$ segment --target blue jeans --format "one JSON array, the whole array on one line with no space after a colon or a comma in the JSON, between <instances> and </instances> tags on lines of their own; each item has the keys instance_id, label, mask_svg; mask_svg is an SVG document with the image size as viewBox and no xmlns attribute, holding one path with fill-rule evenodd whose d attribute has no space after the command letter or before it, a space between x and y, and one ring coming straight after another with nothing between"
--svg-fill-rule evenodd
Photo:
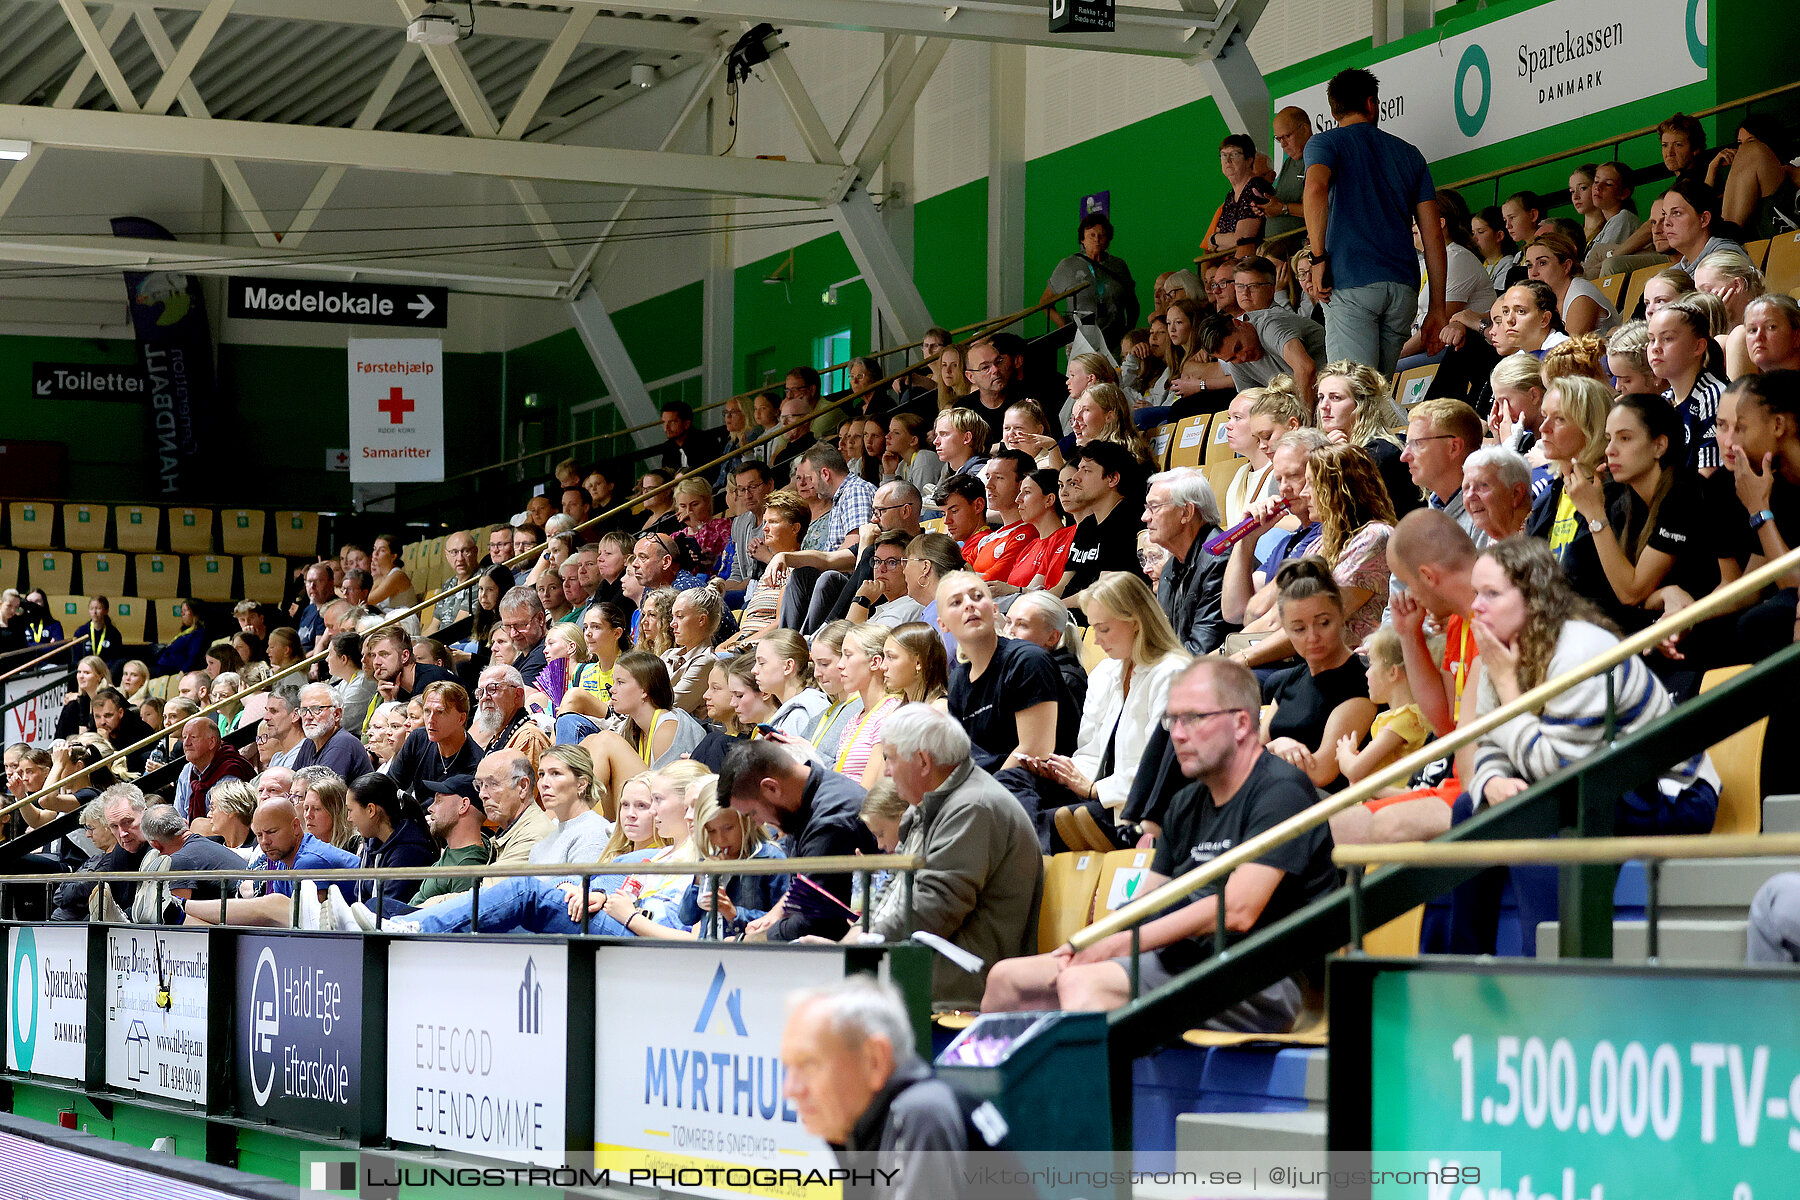
<instances>
[{"instance_id":1,"label":"blue jeans","mask_svg":"<svg viewBox=\"0 0 1800 1200\"><path fill-rule=\"evenodd\" d=\"M1326 356L1328 361L1350 360L1375 367L1385 375L1392 375L1399 360L1401 348L1409 337L1418 302L1417 288L1394 282L1379 282L1352 288L1335 288L1325 309L1326 331Z\"/></svg>"},{"instance_id":2,"label":"blue jeans","mask_svg":"<svg viewBox=\"0 0 1800 1200\"><path fill-rule=\"evenodd\" d=\"M480 919L482 932L525 931L539 933L571 934L579 932L579 925L568 916L568 897L557 884L531 877L514 877L482 890ZM469 932L472 927L473 896L465 894L422 909L412 916L423 932Z\"/></svg>"},{"instance_id":3,"label":"blue jeans","mask_svg":"<svg viewBox=\"0 0 1800 1200\"><path fill-rule=\"evenodd\" d=\"M556 718L554 729L554 744L559 746L579 743L584 738L599 732L601 727L595 719L581 714L569 713Z\"/></svg>"}]
</instances>

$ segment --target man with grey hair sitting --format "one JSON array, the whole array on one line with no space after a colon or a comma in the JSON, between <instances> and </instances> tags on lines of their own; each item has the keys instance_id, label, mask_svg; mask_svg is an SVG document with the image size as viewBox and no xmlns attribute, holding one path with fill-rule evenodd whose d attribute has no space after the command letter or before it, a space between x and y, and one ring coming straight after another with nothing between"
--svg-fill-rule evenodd
<instances>
[{"instance_id":1,"label":"man with grey hair sitting","mask_svg":"<svg viewBox=\"0 0 1800 1200\"><path fill-rule=\"evenodd\" d=\"M872 619L895 625L902 623L891 608L886 616L876 615L876 610L895 600L895 593L876 598L863 591L863 603L858 604L858 592L871 582L882 583L884 594L896 587L898 597L905 598L904 569L894 570L892 579L881 579L878 564L892 554L879 554L875 548L881 537L894 532L907 535L899 544L902 559L908 542L922 532L923 495L917 487L905 479L895 479L877 487L870 503L870 521L861 530L859 555L854 569L840 585L830 571L824 572L815 586L815 596L802 632L815 631L831 620L847 618L858 621ZM832 597L830 605L821 606L820 597L828 591Z\"/></svg>"},{"instance_id":2,"label":"man with grey hair sitting","mask_svg":"<svg viewBox=\"0 0 1800 1200\"><path fill-rule=\"evenodd\" d=\"M257 772L234 746L224 740L214 716L194 716L183 725L181 739L187 764L179 774L175 789L174 806L185 818L198 819L206 815L206 798L213 784L224 778L251 779Z\"/></svg>"},{"instance_id":3,"label":"man with grey hair sitting","mask_svg":"<svg viewBox=\"0 0 1800 1200\"><path fill-rule=\"evenodd\" d=\"M93 868L99 872L138 871L151 851L141 829L141 819L148 805L143 792L133 783L116 783L104 790L99 798L105 821L114 839L114 846ZM130 907L138 889L136 882L120 881L103 885L103 895L93 907L94 913L103 919L109 915L107 906Z\"/></svg>"},{"instance_id":4,"label":"man with grey hair sitting","mask_svg":"<svg viewBox=\"0 0 1800 1200\"><path fill-rule=\"evenodd\" d=\"M245 870L245 859L232 849L194 833L187 822L170 804L155 804L146 809L140 822L143 835L153 848L168 861L165 870L175 877L153 890L184 901L191 898L216 899L222 894L221 881L182 879L180 873L188 871ZM179 911L172 912L160 902L155 906L153 919L172 924L181 923Z\"/></svg>"},{"instance_id":5,"label":"man with grey hair sitting","mask_svg":"<svg viewBox=\"0 0 1800 1200\"><path fill-rule=\"evenodd\" d=\"M373 766L367 751L357 737L341 727L343 712L335 692L327 683L313 683L301 689L298 709L304 740L293 764L296 771L317 765L327 767L348 782L372 770Z\"/></svg>"},{"instance_id":6,"label":"man with grey hair sitting","mask_svg":"<svg viewBox=\"0 0 1800 1200\"><path fill-rule=\"evenodd\" d=\"M524 754L535 769L540 754L551 746L549 737L524 706L524 682L518 670L512 666L495 664L481 671L476 692L477 711L469 733L486 754L505 749L517 750Z\"/></svg>"},{"instance_id":7,"label":"man with grey hair sitting","mask_svg":"<svg viewBox=\"0 0 1800 1200\"><path fill-rule=\"evenodd\" d=\"M785 1072L784 1090L807 1131L831 1144L843 1168L872 1173L875 1183L858 1194L903 1200L941 1200L997 1194L989 1183L972 1184L969 1154L1007 1151L1007 1123L991 1103L963 1098L917 1055L911 1018L893 986L859 973L825 987L790 995L780 1052Z\"/></svg>"},{"instance_id":8,"label":"man with grey hair sitting","mask_svg":"<svg viewBox=\"0 0 1800 1200\"><path fill-rule=\"evenodd\" d=\"M1206 477L1194 468L1180 468L1150 476L1143 514L1151 542L1170 554L1157 586L1157 598L1182 645L1193 654L1210 654L1238 627L1223 618L1222 594L1228 555L1207 554L1203 544L1218 532L1222 518L1217 500Z\"/></svg>"},{"instance_id":9,"label":"man with grey hair sitting","mask_svg":"<svg viewBox=\"0 0 1800 1200\"><path fill-rule=\"evenodd\" d=\"M263 731L270 736L268 766L293 767L301 746L305 739L299 715L301 688L297 679L289 678L277 682L268 689L264 700Z\"/></svg>"},{"instance_id":10,"label":"man with grey hair sitting","mask_svg":"<svg viewBox=\"0 0 1800 1200\"><path fill-rule=\"evenodd\" d=\"M497 607L501 625L512 639L519 655L514 664L526 686L534 686L539 673L544 670L547 662L543 645L546 628L546 613L541 600L533 587L520 584L511 588L502 597Z\"/></svg>"},{"instance_id":11,"label":"man with grey hair sitting","mask_svg":"<svg viewBox=\"0 0 1800 1200\"><path fill-rule=\"evenodd\" d=\"M1533 507L1531 469L1526 459L1513 450L1491 445L1476 451L1464 461L1462 495L1465 511L1477 530L1491 543L1523 532Z\"/></svg>"},{"instance_id":12,"label":"man with grey hair sitting","mask_svg":"<svg viewBox=\"0 0 1800 1200\"><path fill-rule=\"evenodd\" d=\"M926 866L915 874L910 922L900 886L887 889L870 924L875 941L903 941L919 930L941 937L979 960L979 969L969 972L942 955L933 962L933 1007L955 1011L979 1006L988 967L1000 960L1034 952L1044 872L1035 826L1017 799L972 760L969 734L955 720L925 703L909 703L896 710L881 728L882 752L899 795L910 807L901 822L897 853L923 855ZM851 944L866 936L855 927L842 939Z\"/></svg>"}]
</instances>

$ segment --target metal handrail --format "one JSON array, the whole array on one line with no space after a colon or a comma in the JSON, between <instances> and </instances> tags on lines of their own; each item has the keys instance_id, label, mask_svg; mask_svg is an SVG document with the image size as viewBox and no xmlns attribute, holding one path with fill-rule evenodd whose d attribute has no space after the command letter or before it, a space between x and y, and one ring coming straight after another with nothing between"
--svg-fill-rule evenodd
<instances>
[{"instance_id":1,"label":"metal handrail","mask_svg":"<svg viewBox=\"0 0 1800 1200\"><path fill-rule=\"evenodd\" d=\"M1601 149L1616 147L1626 141L1657 132L1658 126L1652 125L1580 146L1460 180L1444 186L1455 189L1491 181L1565 159L1582 156ZM1800 88L1800 82L1793 82L1694 112L1690 115L1696 118L1711 116L1795 90Z\"/></svg>"},{"instance_id":2,"label":"metal handrail","mask_svg":"<svg viewBox=\"0 0 1800 1200\"><path fill-rule=\"evenodd\" d=\"M660 421L652 421L546 447L447 476L442 482L447 483L593 443L622 437L660 427ZM1014 323L1054 305L1091 285L1084 284L1067 290L1033 306L1005 316L980 321L951 330L952 336L977 330L988 333ZM694 407L696 415L759 395L770 389L761 385L723 399ZM886 358L918 348L923 342L917 341L900 346L874 351L862 357ZM935 361L940 353L933 353L897 376L889 376L885 381L903 377ZM821 375L848 367L854 359L821 368Z\"/></svg>"},{"instance_id":3,"label":"metal handrail","mask_svg":"<svg viewBox=\"0 0 1800 1200\"><path fill-rule=\"evenodd\" d=\"M1334 849L1333 860L1342 866L1415 865L1458 865L1507 866L1540 863L1616 864L1636 860L1676 860L1800 855L1800 833L1655 835L1578 839L1519 839L1448 843L1420 842L1344 845Z\"/></svg>"},{"instance_id":4,"label":"metal handrail","mask_svg":"<svg viewBox=\"0 0 1800 1200\"><path fill-rule=\"evenodd\" d=\"M1379 796L1385 788L1402 784L1417 771L1476 741L1508 721L1536 711L1574 685L1630 659L1704 620L1736 608L1738 602L1800 567L1800 549L1795 549L1722 587L1692 605L1615 644L1611 649L1430 743L1347 788L1328 797L1082 929L1068 941L1077 952L1113 934L1136 928L1140 923L1274 849L1328 821L1332 815ZM1609 727L1614 717L1609 689ZM1219 902L1224 905L1224 889L1219 889Z\"/></svg>"},{"instance_id":5,"label":"metal handrail","mask_svg":"<svg viewBox=\"0 0 1800 1200\"><path fill-rule=\"evenodd\" d=\"M73 636L51 645L29 661L0 674L0 684L11 679L67 650L79 640ZM0 653L1 659L38 650L40 646L30 646Z\"/></svg>"}]
</instances>

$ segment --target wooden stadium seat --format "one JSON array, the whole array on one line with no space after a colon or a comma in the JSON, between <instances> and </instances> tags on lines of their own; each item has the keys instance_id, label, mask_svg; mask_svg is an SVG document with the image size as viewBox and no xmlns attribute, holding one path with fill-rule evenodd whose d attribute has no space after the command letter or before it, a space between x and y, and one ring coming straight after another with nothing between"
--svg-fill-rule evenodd
<instances>
[{"instance_id":1,"label":"wooden stadium seat","mask_svg":"<svg viewBox=\"0 0 1800 1200\"><path fill-rule=\"evenodd\" d=\"M1750 260L1759 270L1763 269L1767 260L1773 239L1767 238L1744 243L1744 249Z\"/></svg>"},{"instance_id":2,"label":"wooden stadium seat","mask_svg":"<svg viewBox=\"0 0 1800 1200\"><path fill-rule=\"evenodd\" d=\"M229 509L220 512L221 543L224 553L241 556L259 555L263 552L266 523L266 514L259 510Z\"/></svg>"},{"instance_id":3,"label":"wooden stadium seat","mask_svg":"<svg viewBox=\"0 0 1800 1200\"><path fill-rule=\"evenodd\" d=\"M141 553L155 552L159 547L162 510L155 506L121 505L114 509L114 547L122 551Z\"/></svg>"},{"instance_id":4,"label":"wooden stadium seat","mask_svg":"<svg viewBox=\"0 0 1800 1200\"><path fill-rule=\"evenodd\" d=\"M0 590L7 588L16 588L21 586L20 574L21 552L15 549L0 549Z\"/></svg>"},{"instance_id":5,"label":"wooden stadium seat","mask_svg":"<svg viewBox=\"0 0 1800 1200\"><path fill-rule=\"evenodd\" d=\"M205 554L188 555L189 592L196 598L209 601L222 602L233 600L237 595L234 582L236 560L230 557Z\"/></svg>"},{"instance_id":6,"label":"wooden stadium seat","mask_svg":"<svg viewBox=\"0 0 1800 1200\"><path fill-rule=\"evenodd\" d=\"M318 514L314 512L288 511L278 511L275 515L275 541L277 553L290 557L311 558L317 554L319 538L319 527Z\"/></svg>"},{"instance_id":7,"label":"wooden stadium seat","mask_svg":"<svg viewBox=\"0 0 1800 1200\"><path fill-rule=\"evenodd\" d=\"M108 508L104 505L72 504L61 505L63 524L63 545L72 550L101 550L108 548L107 531Z\"/></svg>"},{"instance_id":8,"label":"wooden stadium seat","mask_svg":"<svg viewBox=\"0 0 1800 1200\"><path fill-rule=\"evenodd\" d=\"M60 622L65 637L73 636L76 630L88 621L88 596L47 591L46 595L51 620Z\"/></svg>"},{"instance_id":9,"label":"wooden stadium seat","mask_svg":"<svg viewBox=\"0 0 1800 1200\"><path fill-rule=\"evenodd\" d=\"M1762 759L1769 718L1765 717L1710 747L1708 753L1722 783L1713 834L1761 833L1762 777ZM1707 671L1702 679L1701 694L1714 689L1749 668L1746 664Z\"/></svg>"},{"instance_id":10,"label":"wooden stadium seat","mask_svg":"<svg viewBox=\"0 0 1800 1200\"><path fill-rule=\"evenodd\" d=\"M112 620L127 644L144 644L147 640L147 629L151 603L143 598L131 596L110 597Z\"/></svg>"},{"instance_id":11,"label":"wooden stadium seat","mask_svg":"<svg viewBox=\"0 0 1800 1200\"><path fill-rule=\"evenodd\" d=\"M168 513L169 535L169 548L173 553L190 556L208 554L212 549L213 510L207 509L182 508L169 508Z\"/></svg>"},{"instance_id":12,"label":"wooden stadium seat","mask_svg":"<svg viewBox=\"0 0 1800 1200\"><path fill-rule=\"evenodd\" d=\"M1233 458L1210 463L1201 468L1211 486L1222 512L1226 493L1239 468L1248 460Z\"/></svg>"},{"instance_id":13,"label":"wooden stadium seat","mask_svg":"<svg viewBox=\"0 0 1800 1200\"><path fill-rule=\"evenodd\" d=\"M110 598L127 590L126 575L128 556L112 552L91 552L80 555L81 576L84 590L90 595L104 595Z\"/></svg>"},{"instance_id":14,"label":"wooden stadium seat","mask_svg":"<svg viewBox=\"0 0 1800 1200\"><path fill-rule=\"evenodd\" d=\"M1177 421L1170 445L1167 465L1171 469L1179 467L1199 467L1204 460L1207 449L1207 438L1213 414L1203 413L1184 417Z\"/></svg>"},{"instance_id":15,"label":"wooden stadium seat","mask_svg":"<svg viewBox=\"0 0 1800 1200\"><path fill-rule=\"evenodd\" d=\"M31 550L25 555L29 588L40 588L49 596L72 594L75 590L74 577L75 559L69 551Z\"/></svg>"},{"instance_id":16,"label":"wooden stadium seat","mask_svg":"<svg viewBox=\"0 0 1800 1200\"><path fill-rule=\"evenodd\" d=\"M1080 657L1084 669L1090 672L1106 659L1105 653L1098 645L1091 627L1083 629L1081 638Z\"/></svg>"},{"instance_id":17,"label":"wooden stadium seat","mask_svg":"<svg viewBox=\"0 0 1800 1200\"><path fill-rule=\"evenodd\" d=\"M1372 931L1368 931L1364 937L1364 952L1370 956L1383 957L1414 957L1418 954L1424 907L1418 906Z\"/></svg>"},{"instance_id":18,"label":"wooden stadium seat","mask_svg":"<svg viewBox=\"0 0 1800 1200\"><path fill-rule=\"evenodd\" d=\"M1206 453L1203 465L1208 465L1216 462L1232 460L1240 457L1230 446L1227 440L1227 423L1226 414L1217 414L1209 432Z\"/></svg>"},{"instance_id":19,"label":"wooden stadium seat","mask_svg":"<svg viewBox=\"0 0 1800 1200\"><path fill-rule=\"evenodd\" d=\"M1187 1044L1200 1048L1232 1047L1256 1044L1302 1047L1323 1047L1329 1045L1329 1023L1327 1011L1322 1008L1302 1010L1293 1032L1278 1034L1230 1032L1201 1029L1190 1030L1183 1034L1183 1039Z\"/></svg>"},{"instance_id":20,"label":"wooden stadium seat","mask_svg":"<svg viewBox=\"0 0 1800 1200\"><path fill-rule=\"evenodd\" d=\"M1786 293L1800 285L1800 231L1784 234L1771 240L1764 269L1766 289L1770 292Z\"/></svg>"},{"instance_id":21,"label":"wooden stadium seat","mask_svg":"<svg viewBox=\"0 0 1800 1200\"><path fill-rule=\"evenodd\" d=\"M182 633L181 611L184 604L184 598L172 597L170 598L157 598L150 601L155 618L155 626L153 634L158 642L166 644Z\"/></svg>"},{"instance_id":22,"label":"wooden stadium seat","mask_svg":"<svg viewBox=\"0 0 1800 1200\"><path fill-rule=\"evenodd\" d=\"M1175 423L1165 422L1146 431L1146 437L1151 447L1152 461L1160 467L1167 462L1169 448L1172 442Z\"/></svg>"},{"instance_id":23,"label":"wooden stadium seat","mask_svg":"<svg viewBox=\"0 0 1800 1200\"><path fill-rule=\"evenodd\" d=\"M1093 916L1095 920L1118 909L1128 902L1147 892L1145 884L1154 855L1151 849L1124 849L1105 853L1097 885Z\"/></svg>"},{"instance_id":24,"label":"wooden stadium seat","mask_svg":"<svg viewBox=\"0 0 1800 1200\"><path fill-rule=\"evenodd\" d=\"M1644 289L1649 281L1666 268L1654 264L1640 269L1632 273L1616 309L1623 320L1633 319L1642 300Z\"/></svg>"},{"instance_id":25,"label":"wooden stadium seat","mask_svg":"<svg viewBox=\"0 0 1800 1200\"><path fill-rule=\"evenodd\" d=\"M282 600L287 580L287 560L281 557L259 556L242 557L243 586L242 597L265 604L277 604Z\"/></svg>"},{"instance_id":26,"label":"wooden stadium seat","mask_svg":"<svg viewBox=\"0 0 1800 1200\"><path fill-rule=\"evenodd\" d=\"M136 575L135 587L137 594L151 599L176 598L182 595L180 576L182 559L178 556L152 553L139 553L134 556Z\"/></svg>"},{"instance_id":27,"label":"wooden stadium seat","mask_svg":"<svg viewBox=\"0 0 1800 1200\"><path fill-rule=\"evenodd\" d=\"M939 517L924 521L921 526L922 532L930 532L943 533L945 529L945 522L943 518Z\"/></svg>"},{"instance_id":28,"label":"wooden stadium seat","mask_svg":"<svg viewBox=\"0 0 1800 1200\"><path fill-rule=\"evenodd\" d=\"M1044 890L1040 911L1038 938L1038 953L1047 953L1066 943L1070 937L1088 923L1103 863L1103 855L1084 851L1063 853L1046 858Z\"/></svg>"},{"instance_id":29,"label":"wooden stadium seat","mask_svg":"<svg viewBox=\"0 0 1800 1200\"><path fill-rule=\"evenodd\" d=\"M36 501L20 501L7 504L10 532L9 542L11 546L23 549L46 549L55 545L53 534L55 505Z\"/></svg>"},{"instance_id":30,"label":"wooden stadium seat","mask_svg":"<svg viewBox=\"0 0 1800 1200\"><path fill-rule=\"evenodd\" d=\"M1629 277L1628 273L1621 272L1612 275L1604 276L1595 281L1595 285L1606 299L1616 310L1622 293Z\"/></svg>"},{"instance_id":31,"label":"wooden stadium seat","mask_svg":"<svg viewBox=\"0 0 1800 1200\"><path fill-rule=\"evenodd\" d=\"M1437 374L1440 363L1427 363L1399 373L1394 380L1393 391L1395 400L1404 408L1409 408L1427 397L1431 384Z\"/></svg>"}]
</instances>

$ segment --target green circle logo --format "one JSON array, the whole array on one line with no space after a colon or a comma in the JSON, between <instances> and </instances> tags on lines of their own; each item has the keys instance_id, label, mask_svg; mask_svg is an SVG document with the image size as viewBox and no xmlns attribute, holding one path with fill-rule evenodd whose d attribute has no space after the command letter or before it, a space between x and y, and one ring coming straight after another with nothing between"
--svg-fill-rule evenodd
<instances>
[{"instance_id":1,"label":"green circle logo","mask_svg":"<svg viewBox=\"0 0 1800 1200\"><path fill-rule=\"evenodd\" d=\"M1459 126L1465 137L1475 137L1484 125L1490 107L1492 91L1489 62L1482 46L1477 43L1469 45L1461 59L1456 73L1453 95L1453 106ZM1472 111L1465 106L1466 81L1471 70L1478 72L1480 84L1479 100Z\"/></svg>"},{"instance_id":2,"label":"green circle logo","mask_svg":"<svg viewBox=\"0 0 1800 1200\"><path fill-rule=\"evenodd\" d=\"M12 973L12 1042L18 1070L31 1070L35 1048L39 985L34 931L28 927L18 927L14 945Z\"/></svg>"},{"instance_id":3,"label":"green circle logo","mask_svg":"<svg viewBox=\"0 0 1800 1200\"><path fill-rule=\"evenodd\" d=\"M1704 38L1703 26L1707 14L1702 9L1702 0L1688 0L1685 22L1685 32L1688 51L1693 62L1698 66L1704 68L1708 65L1708 45Z\"/></svg>"}]
</instances>

